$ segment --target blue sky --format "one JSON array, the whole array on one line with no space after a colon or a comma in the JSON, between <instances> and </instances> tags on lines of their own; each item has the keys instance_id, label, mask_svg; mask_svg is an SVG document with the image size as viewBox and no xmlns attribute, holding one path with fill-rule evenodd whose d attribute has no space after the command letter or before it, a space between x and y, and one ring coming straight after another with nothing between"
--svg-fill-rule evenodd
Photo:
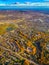
<instances>
[{"instance_id":1,"label":"blue sky","mask_svg":"<svg viewBox=\"0 0 49 65\"><path fill-rule=\"evenodd\" d=\"M17 2L23 3L28 2L43 2L47 1L45 2L49 1L49 0L0 0L0 4L7 3L9 4Z\"/></svg>"}]
</instances>

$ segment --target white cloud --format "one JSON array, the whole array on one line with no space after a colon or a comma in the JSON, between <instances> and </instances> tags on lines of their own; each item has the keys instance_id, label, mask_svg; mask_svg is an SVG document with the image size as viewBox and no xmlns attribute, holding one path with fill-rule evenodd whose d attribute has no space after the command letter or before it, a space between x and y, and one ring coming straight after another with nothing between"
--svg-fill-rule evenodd
<instances>
[{"instance_id":1,"label":"white cloud","mask_svg":"<svg viewBox=\"0 0 49 65\"><path fill-rule=\"evenodd\" d=\"M6 4L0 4L0 6L6 6Z\"/></svg>"},{"instance_id":2,"label":"white cloud","mask_svg":"<svg viewBox=\"0 0 49 65\"><path fill-rule=\"evenodd\" d=\"M49 8L49 3L48 2L46 3L47 2L41 3L40 2L34 3L30 3L26 2L28 3L23 3L11 4L11 6L48 6Z\"/></svg>"},{"instance_id":3,"label":"white cloud","mask_svg":"<svg viewBox=\"0 0 49 65\"><path fill-rule=\"evenodd\" d=\"M37 2L39 3L32 3L31 6L49 6L49 3L44 2L46 3L41 3Z\"/></svg>"},{"instance_id":4,"label":"white cloud","mask_svg":"<svg viewBox=\"0 0 49 65\"><path fill-rule=\"evenodd\" d=\"M18 2L16 3L8 5L10 4L0 4L0 6L44 6L49 7L49 2L44 2L40 3L42 2L32 3L28 2L24 3L20 3Z\"/></svg>"}]
</instances>

